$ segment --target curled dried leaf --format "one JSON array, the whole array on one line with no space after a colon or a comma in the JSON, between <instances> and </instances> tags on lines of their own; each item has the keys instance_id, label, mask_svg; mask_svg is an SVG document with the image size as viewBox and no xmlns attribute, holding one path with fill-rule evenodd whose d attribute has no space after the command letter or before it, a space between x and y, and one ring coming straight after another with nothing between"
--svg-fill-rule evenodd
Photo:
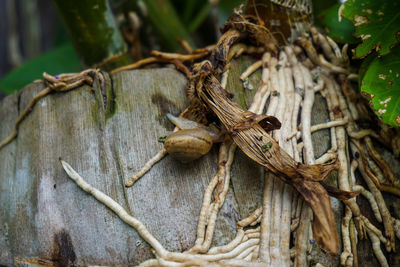
<instances>
[{"instance_id":1,"label":"curled dried leaf","mask_svg":"<svg viewBox=\"0 0 400 267\"><path fill-rule=\"evenodd\" d=\"M336 161L329 161L331 162L320 164L308 165L300 164L298 165L297 170L301 175L304 178L313 181L322 181L326 179L327 177L331 172L333 170L337 169L337 166Z\"/></svg>"},{"instance_id":2,"label":"curled dried leaf","mask_svg":"<svg viewBox=\"0 0 400 267\"><path fill-rule=\"evenodd\" d=\"M234 134L240 131L251 128L256 123L260 125L267 132L278 129L282 126L281 125L280 121L276 118L277 117L260 114L256 114L252 112L245 112L244 115L244 120L241 121L235 125L229 130Z\"/></svg>"},{"instance_id":3,"label":"curled dried leaf","mask_svg":"<svg viewBox=\"0 0 400 267\"><path fill-rule=\"evenodd\" d=\"M339 241L338 240L338 234L336 230L331 204L329 196L326 191L320 183L307 180L302 181L298 180L291 183L304 198L309 205L312 209L314 215L313 217L312 228L314 239L323 250L330 252L336 255L338 252Z\"/></svg>"},{"instance_id":4,"label":"curled dried leaf","mask_svg":"<svg viewBox=\"0 0 400 267\"><path fill-rule=\"evenodd\" d=\"M330 196L331 196L344 201L357 196L361 193L359 192L353 192L341 190L335 187L328 185L324 183L321 183L322 187L323 186Z\"/></svg>"}]
</instances>

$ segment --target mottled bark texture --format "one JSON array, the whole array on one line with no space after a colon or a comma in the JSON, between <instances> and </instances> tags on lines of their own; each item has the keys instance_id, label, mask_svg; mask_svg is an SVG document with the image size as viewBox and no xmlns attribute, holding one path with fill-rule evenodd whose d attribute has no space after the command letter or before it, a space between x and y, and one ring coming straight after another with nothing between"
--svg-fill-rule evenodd
<instances>
[{"instance_id":1,"label":"mottled bark texture","mask_svg":"<svg viewBox=\"0 0 400 267\"><path fill-rule=\"evenodd\" d=\"M17 138L0 151L0 265L9 265L41 261L49 263L85 265L137 264L152 257L149 247L138 235L136 231L123 223L116 215L79 188L67 176L58 160L60 156L71 164L91 184L111 197L142 221L161 243L170 251L183 251L194 245L197 223L205 187L216 173L218 148L213 148L210 154L190 164L182 164L167 156L129 189L123 185L145 162L159 151L161 144L157 142L158 137L169 133L174 127L165 117L165 113L179 114L187 105L184 91L186 83L185 77L171 68L125 71L108 78L106 88L102 90L96 82L94 87L84 86L65 93L54 93L41 99L21 124ZM263 184L263 169L238 150L232 169L232 183L224 205L218 217L213 246L226 244L235 236L237 220L248 216L261 205ZM45 87L40 83L33 83L17 94L6 97L0 104L0 139L5 138L11 131L18 115L37 92ZM240 64L233 62L228 81L228 90L234 89L235 101L245 108L255 91L244 89L238 77L252 61L245 59ZM317 157L325 152L329 146L327 130L312 134ZM326 105L318 94L313 110L313 125L326 120ZM327 266L338 261L313 249L313 257ZM361 241L359 258L361 263L371 254L368 241ZM334 199L334 210L338 227L341 216L341 205ZM257 87L260 76L259 71L250 77L250 83ZM398 262L398 255L391 254L389 261ZM394 208L398 199L391 198Z\"/></svg>"}]
</instances>

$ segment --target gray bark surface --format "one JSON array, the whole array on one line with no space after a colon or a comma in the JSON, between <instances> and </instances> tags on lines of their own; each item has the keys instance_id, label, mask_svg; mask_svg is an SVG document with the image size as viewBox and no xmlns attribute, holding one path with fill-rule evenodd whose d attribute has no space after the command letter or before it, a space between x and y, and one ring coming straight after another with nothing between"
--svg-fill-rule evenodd
<instances>
[{"instance_id":1,"label":"gray bark surface","mask_svg":"<svg viewBox=\"0 0 400 267\"><path fill-rule=\"evenodd\" d=\"M0 265L35 262L39 259L62 265L135 265L153 256L147 243L142 240L134 229L125 224L112 212L78 187L74 182L69 179L59 163L59 156L69 163L86 181L112 198L145 224L153 235L170 251L183 251L193 246L196 235L197 222L205 189L216 171L218 147L214 146L211 153L189 164L182 164L168 156L154 167L130 188L125 188L124 183L162 148L157 139L171 132L173 126L164 115L169 112L177 115L186 107L185 92L186 78L172 68L125 71L108 78L104 89L96 82L93 87L84 86L65 93L53 93L41 99L21 124L17 138L0 151ZM213 245L221 245L230 241L236 233L236 222L249 215L261 204L263 184L263 170L238 150L232 169L232 181L225 203L219 214ZM43 83L31 83L19 93L6 97L0 104L0 139L5 138L11 131L18 114L24 109L35 94L44 88ZM251 63L248 59L240 64L233 62L227 88L235 93L235 100L244 107L255 92L244 89L237 76ZM317 157L330 148L328 130L313 134L313 139L320 144L315 147ZM313 121L317 123L327 120L326 106L318 95ZM319 262L329 265L335 259L318 251ZM342 208L339 202L334 206L339 229ZM250 78L256 90L260 76L258 72Z\"/></svg>"},{"instance_id":2,"label":"gray bark surface","mask_svg":"<svg viewBox=\"0 0 400 267\"><path fill-rule=\"evenodd\" d=\"M125 224L112 212L82 190L66 176L59 162L59 156L69 163L91 184L111 197L144 223L169 251L183 251L193 246L197 225L197 220L206 186L216 172L218 148L214 147L208 155L190 164L181 164L168 156L154 167L131 188L125 188L124 183L154 155L161 149L162 144L157 142L158 137L170 133L174 126L164 117L167 112L177 115L186 107L185 94L186 79L179 73L171 69L123 71L108 80L106 88L84 86L65 93L54 93L41 99L20 125L18 137L0 151L0 223L0 264L14 264L23 259L27 262L37 259L50 260L63 264L87 265L136 264L152 257L149 247L139 236L136 231ZM236 222L241 216L246 216L256 208L253 198L261 199L261 169L241 154L242 161L234 166L234 185L239 187L238 196L248 198L240 206L236 200L236 195L230 190L226 203L220 213L214 245L221 245L233 238L236 231ZM0 139L5 138L11 131L17 117L35 94L44 88L43 83L32 83L19 93L5 98L0 106Z\"/></svg>"}]
</instances>

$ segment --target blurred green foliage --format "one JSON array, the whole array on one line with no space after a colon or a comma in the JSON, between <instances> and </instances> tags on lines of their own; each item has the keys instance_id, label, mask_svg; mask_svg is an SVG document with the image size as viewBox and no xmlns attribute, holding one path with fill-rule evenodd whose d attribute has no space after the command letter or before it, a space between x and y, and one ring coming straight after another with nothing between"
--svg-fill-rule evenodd
<instances>
[{"instance_id":1,"label":"blurred green foliage","mask_svg":"<svg viewBox=\"0 0 400 267\"><path fill-rule=\"evenodd\" d=\"M168 51L176 51L182 49L177 40L178 38L185 39L194 47L196 46L192 39L194 35L196 40L200 40L200 45L204 45L203 40L208 40L209 43L216 42L216 37L215 33L210 39L210 32L208 25L204 31L198 30L207 22L213 19L210 13L212 8L209 0L190 0L186 1L176 0L147 0L143 1L113 0L109 0L115 14L125 14L130 11L133 11L140 15L142 10L138 10L144 7L146 14L142 14L141 19L155 30L161 50ZM42 73L47 72L53 74L68 72L77 72L83 67L80 62L79 57L72 45L65 28L60 22L60 18L56 20L57 29L54 37L54 47L51 51L42 54L18 67L5 76L0 81L0 92L8 94L21 89L34 80L42 78ZM216 8L219 25L222 26L234 8L245 2L244 0L220 0ZM74 39L80 39L81 32L72 33ZM91 11L91 16L95 18L95 13ZM103 16L99 9L99 16ZM91 34L88 31L86 35ZM97 44L91 44L92 47Z\"/></svg>"},{"instance_id":2,"label":"blurred green foliage","mask_svg":"<svg viewBox=\"0 0 400 267\"><path fill-rule=\"evenodd\" d=\"M354 36L355 32L355 28L351 20L346 18L342 18L339 22L338 11L341 4L335 4L329 8L318 13L316 15L320 21L321 25L325 28L328 35L330 37L337 42L342 44L347 43L351 44L358 43L359 39Z\"/></svg>"}]
</instances>

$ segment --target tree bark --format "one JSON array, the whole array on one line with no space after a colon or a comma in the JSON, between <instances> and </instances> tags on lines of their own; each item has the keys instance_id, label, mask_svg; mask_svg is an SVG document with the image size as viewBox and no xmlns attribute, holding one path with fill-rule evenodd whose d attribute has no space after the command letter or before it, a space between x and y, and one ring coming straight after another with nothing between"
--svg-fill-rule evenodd
<instances>
[{"instance_id":1,"label":"tree bark","mask_svg":"<svg viewBox=\"0 0 400 267\"><path fill-rule=\"evenodd\" d=\"M56 265L136 265L153 256L148 245L140 238L136 231L122 222L116 215L79 188L69 179L59 163L59 157L66 161L91 184L111 197L147 226L151 233L170 251L184 251L193 246L196 236L197 222L204 192L210 180L216 173L218 148L214 147L209 154L190 164L182 164L167 156L130 188L125 188L124 183L163 147L156 139L171 132L173 126L166 118L166 113L178 114L186 107L185 92L186 78L171 68L125 71L108 78L104 90L96 82L93 87L83 86L66 93L54 93L40 100L21 124L17 138L0 151L0 265L32 264L41 261ZM232 169L232 182L225 203L219 214L213 246L227 244L235 235L237 221L248 216L261 205L263 186L263 169L238 150ZM11 132L18 113L24 109L35 94L44 88L43 83L32 83L19 93L6 97L0 106L0 140ZM248 78L255 89L251 91L244 88L238 77L252 61L245 58L241 62L233 61L228 81L228 90L235 94L235 101L244 107L248 106L260 81L260 70ZM329 138L328 129L313 134L315 154L317 158L329 149ZM326 106L318 94L313 111L313 125L328 119ZM337 259L313 249L313 257L326 266L337 265ZM342 205L335 200L334 210L339 228L342 214ZM363 255L372 254L369 247L359 255L361 264Z\"/></svg>"}]
</instances>

